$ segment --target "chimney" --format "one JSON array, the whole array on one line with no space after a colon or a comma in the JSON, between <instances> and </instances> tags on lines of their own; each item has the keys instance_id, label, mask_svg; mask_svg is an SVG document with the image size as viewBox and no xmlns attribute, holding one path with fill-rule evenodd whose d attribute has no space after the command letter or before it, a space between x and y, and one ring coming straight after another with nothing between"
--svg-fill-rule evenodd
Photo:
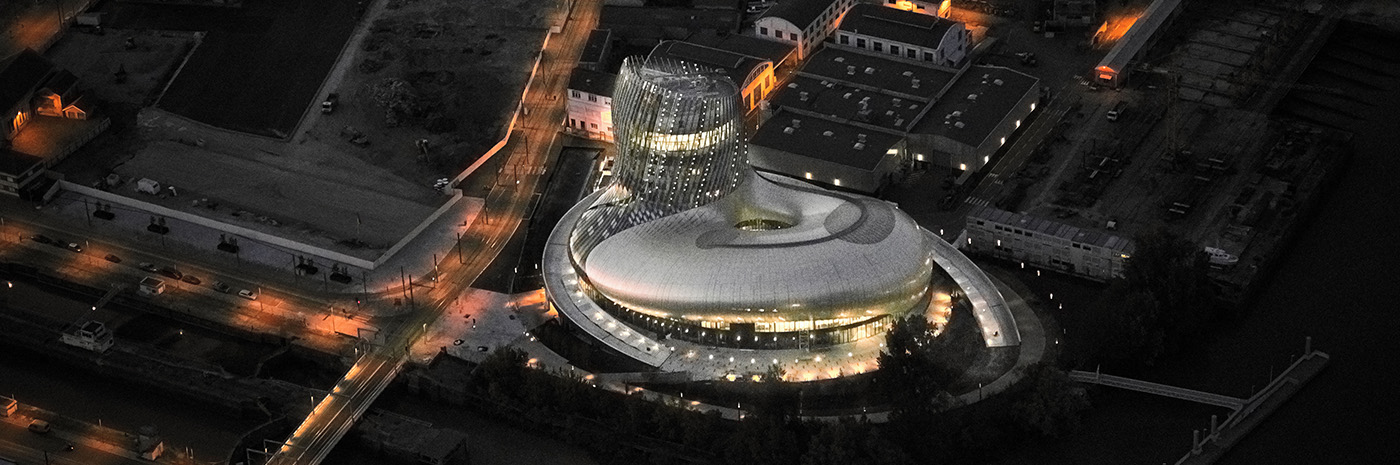
<instances>
[{"instance_id":1,"label":"chimney","mask_svg":"<svg viewBox=\"0 0 1400 465\"><path fill-rule=\"evenodd\" d=\"M920 80L917 78L913 78L911 83L911 87L916 89L919 88Z\"/></svg>"},{"instance_id":2,"label":"chimney","mask_svg":"<svg viewBox=\"0 0 1400 465\"><path fill-rule=\"evenodd\" d=\"M803 101L807 101L809 98L809 93L806 91L801 91L800 94L800 100Z\"/></svg>"},{"instance_id":3,"label":"chimney","mask_svg":"<svg viewBox=\"0 0 1400 465\"><path fill-rule=\"evenodd\" d=\"M855 66L851 65L847 65L847 74L850 75L854 75L855 73Z\"/></svg>"},{"instance_id":4,"label":"chimney","mask_svg":"<svg viewBox=\"0 0 1400 465\"><path fill-rule=\"evenodd\" d=\"M800 128L800 124L801 120L799 119L792 119L792 124L790 125L794 128Z\"/></svg>"}]
</instances>

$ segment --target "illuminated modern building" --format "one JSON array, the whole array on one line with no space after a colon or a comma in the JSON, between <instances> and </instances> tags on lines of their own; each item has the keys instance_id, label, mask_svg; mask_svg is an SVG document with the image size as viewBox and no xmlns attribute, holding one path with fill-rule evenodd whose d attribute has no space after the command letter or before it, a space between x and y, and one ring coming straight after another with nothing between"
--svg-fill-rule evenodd
<instances>
[{"instance_id":1,"label":"illuminated modern building","mask_svg":"<svg viewBox=\"0 0 1400 465\"><path fill-rule=\"evenodd\" d=\"M938 292L965 293L975 306L986 307L983 332L989 345L1016 345L1020 338L1008 316L998 292L970 262L888 202L825 190L776 175L760 175L747 165L747 147L742 139L740 90L721 70L654 56L646 60L627 59L613 95L617 154L612 183L585 198L561 219L549 239L543 258L546 291L552 307L568 325L616 352L659 368L680 351L694 358L698 348L743 349L751 364L790 350L813 351L881 336L893 317L927 315ZM672 363L668 369L682 371L690 368Z\"/></svg>"}]
</instances>

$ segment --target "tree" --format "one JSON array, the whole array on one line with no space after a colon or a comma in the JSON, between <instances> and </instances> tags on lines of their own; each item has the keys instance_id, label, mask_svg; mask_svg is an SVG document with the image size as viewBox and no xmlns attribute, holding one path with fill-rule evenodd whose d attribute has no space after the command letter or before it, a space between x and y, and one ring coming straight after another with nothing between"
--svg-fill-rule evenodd
<instances>
[{"instance_id":1,"label":"tree","mask_svg":"<svg viewBox=\"0 0 1400 465\"><path fill-rule=\"evenodd\" d=\"M943 388L937 381L939 368L932 363L926 348L931 335L922 319L917 317L912 319L895 320L886 335L885 351L880 354L877 360L879 367L874 380L889 397L894 416L924 416L937 410L941 405L936 401Z\"/></svg>"},{"instance_id":2,"label":"tree","mask_svg":"<svg viewBox=\"0 0 1400 465\"><path fill-rule=\"evenodd\" d=\"M1016 402L1013 408L1015 417L1022 426L1035 433L1049 437L1056 437L1074 430L1078 427L1085 411L1089 410L1090 404L1084 389L1068 377L1066 373L1052 366L1042 363L1028 368L1026 381L1029 385L1022 398Z\"/></svg>"},{"instance_id":3,"label":"tree","mask_svg":"<svg viewBox=\"0 0 1400 465\"><path fill-rule=\"evenodd\" d=\"M386 119L396 121L397 114L412 114L416 113L418 102L418 96L412 85L403 79L393 78L385 78L371 86L371 97L374 102L386 110Z\"/></svg>"},{"instance_id":4,"label":"tree","mask_svg":"<svg viewBox=\"0 0 1400 465\"><path fill-rule=\"evenodd\" d=\"M1129 290L1145 293L1156 303L1157 318L1161 328L1166 351L1173 351L1181 346L1183 342L1199 334L1213 318L1216 301L1212 286L1207 275L1209 268L1208 256L1195 244L1164 229L1159 229L1136 237L1134 255L1126 262L1125 271Z\"/></svg>"},{"instance_id":5,"label":"tree","mask_svg":"<svg viewBox=\"0 0 1400 465\"><path fill-rule=\"evenodd\" d=\"M524 383L525 371L528 359L528 354L519 348L503 348L486 357L473 373L473 383L479 393L501 402L513 400L518 400L519 389Z\"/></svg>"}]
</instances>

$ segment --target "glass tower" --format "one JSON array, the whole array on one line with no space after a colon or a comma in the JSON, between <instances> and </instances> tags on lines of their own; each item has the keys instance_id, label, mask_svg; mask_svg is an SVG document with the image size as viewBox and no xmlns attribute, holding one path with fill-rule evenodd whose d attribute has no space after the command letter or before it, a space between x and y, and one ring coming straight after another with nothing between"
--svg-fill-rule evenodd
<instances>
[{"instance_id":1,"label":"glass tower","mask_svg":"<svg viewBox=\"0 0 1400 465\"><path fill-rule=\"evenodd\" d=\"M746 179L747 151L741 137L742 117L738 87L722 72L687 62L669 59L632 57L625 60L614 92L613 105L617 154L613 181L581 217L570 239L573 261L581 268L591 250L606 238L634 226L710 203L735 190Z\"/></svg>"}]
</instances>

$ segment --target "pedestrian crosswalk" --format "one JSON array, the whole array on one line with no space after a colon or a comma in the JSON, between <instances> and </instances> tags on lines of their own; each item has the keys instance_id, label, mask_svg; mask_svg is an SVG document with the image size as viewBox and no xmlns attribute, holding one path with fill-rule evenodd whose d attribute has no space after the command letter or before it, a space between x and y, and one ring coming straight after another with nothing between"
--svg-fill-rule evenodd
<instances>
[{"instance_id":1,"label":"pedestrian crosswalk","mask_svg":"<svg viewBox=\"0 0 1400 465\"><path fill-rule=\"evenodd\" d=\"M988 200L975 197L968 197L967 197L964 202L975 206L984 206L989 204Z\"/></svg>"}]
</instances>

